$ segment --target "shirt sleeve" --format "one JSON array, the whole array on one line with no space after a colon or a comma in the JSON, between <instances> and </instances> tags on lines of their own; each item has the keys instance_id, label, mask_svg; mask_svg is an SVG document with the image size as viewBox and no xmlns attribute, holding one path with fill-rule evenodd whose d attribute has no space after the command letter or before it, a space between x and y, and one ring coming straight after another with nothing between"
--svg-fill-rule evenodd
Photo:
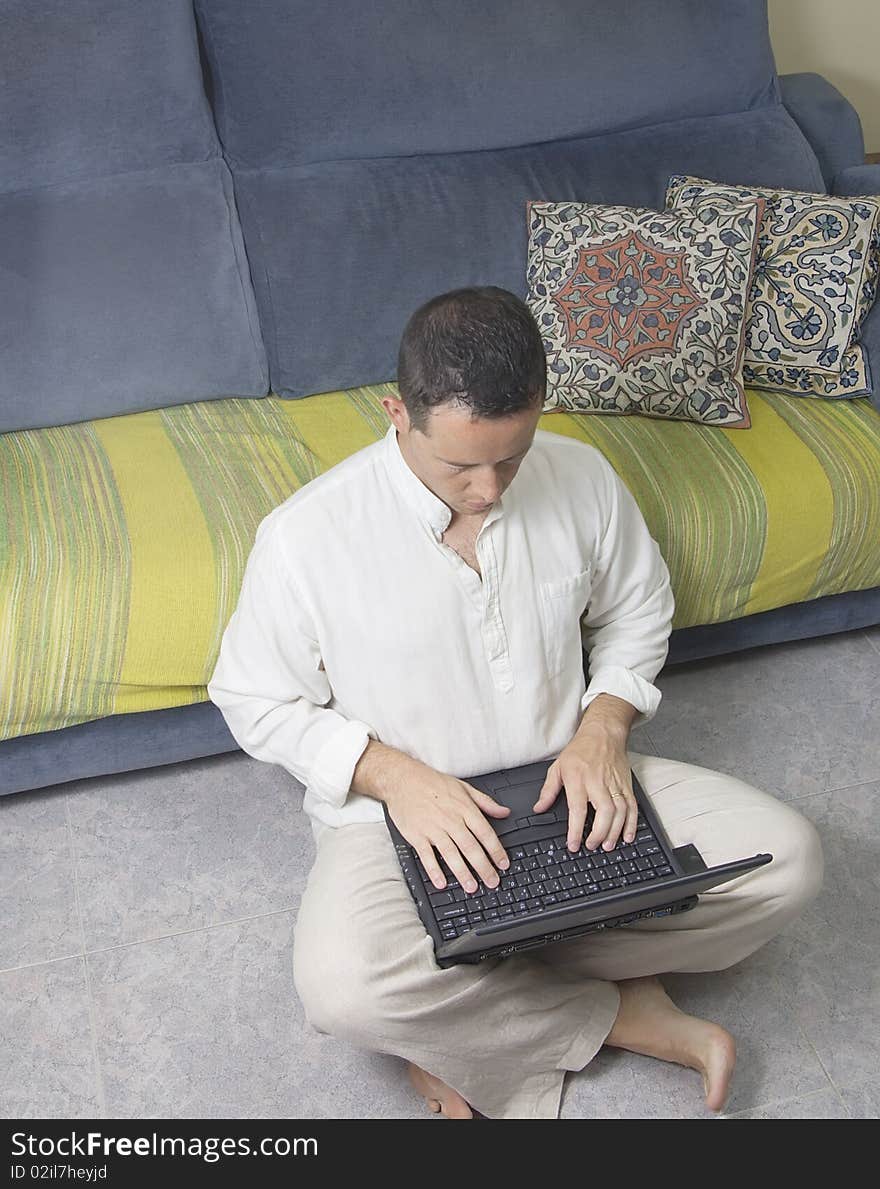
<instances>
[{"instance_id":1,"label":"shirt sleeve","mask_svg":"<svg viewBox=\"0 0 880 1189\"><path fill-rule=\"evenodd\" d=\"M238 603L224 633L216 666L207 688L212 702L219 707L234 738L249 756L282 766L317 796L339 809L349 793L354 770L370 739L378 736L366 723L346 718L325 705L333 696L323 665L315 627L303 597L280 552L278 539L261 524L244 576Z\"/></svg>"},{"instance_id":2,"label":"shirt sleeve","mask_svg":"<svg viewBox=\"0 0 880 1189\"><path fill-rule=\"evenodd\" d=\"M656 541L652 538L637 502L609 462L603 458L607 498L604 530L594 562L590 602L581 620L582 643L589 658L589 683L580 703L582 712L600 693L609 693L627 701L639 711L633 721L634 726L651 720L659 709L662 693L653 683L665 663L675 604L668 569Z\"/></svg>"}]
</instances>

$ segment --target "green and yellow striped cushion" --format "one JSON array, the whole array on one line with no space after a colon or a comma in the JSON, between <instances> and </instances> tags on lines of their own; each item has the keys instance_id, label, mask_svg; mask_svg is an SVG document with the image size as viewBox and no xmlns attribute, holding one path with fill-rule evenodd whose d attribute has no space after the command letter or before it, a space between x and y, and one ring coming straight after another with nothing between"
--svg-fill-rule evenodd
<instances>
[{"instance_id":1,"label":"green and yellow striped cushion","mask_svg":"<svg viewBox=\"0 0 880 1189\"><path fill-rule=\"evenodd\" d=\"M395 386L383 385L295 400L231 398L0 437L0 739L55 729L109 715L203 702L225 625L234 608L245 563L260 520L295 489L385 433L388 422L378 400ZM810 401L750 390L751 430L724 430L681 421L560 413L544 414L539 427L590 442L604 453L633 493L669 565L677 604L674 628L719 622L821 596L880 585L880 413L866 400Z\"/></svg>"}]
</instances>

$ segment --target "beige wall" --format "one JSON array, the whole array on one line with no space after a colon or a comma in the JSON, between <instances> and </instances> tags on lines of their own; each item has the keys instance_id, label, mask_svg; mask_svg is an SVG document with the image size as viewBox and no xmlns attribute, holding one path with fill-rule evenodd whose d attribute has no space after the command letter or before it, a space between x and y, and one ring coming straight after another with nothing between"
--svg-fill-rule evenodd
<instances>
[{"instance_id":1,"label":"beige wall","mask_svg":"<svg viewBox=\"0 0 880 1189\"><path fill-rule=\"evenodd\" d=\"M813 71L823 75L846 96L860 114L868 154L880 152L880 0L769 0L770 31L778 74Z\"/></svg>"}]
</instances>

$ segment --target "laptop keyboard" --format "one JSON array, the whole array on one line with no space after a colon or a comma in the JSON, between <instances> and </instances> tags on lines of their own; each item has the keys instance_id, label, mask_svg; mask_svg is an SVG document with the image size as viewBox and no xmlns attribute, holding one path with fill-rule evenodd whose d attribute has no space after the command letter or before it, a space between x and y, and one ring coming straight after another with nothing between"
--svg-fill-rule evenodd
<instances>
[{"instance_id":1,"label":"laptop keyboard","mask_svg":"<svg viewBox=\"0 0 880 1189\"><path fill-rule=\"evenodd\" d=\"M499 872L500 882L498 888L490 889L477 878L477 892L467 894L441 858L441 867L447 879L447 888L441 891L434 888L418 856L413 852L416 864L428 891L443 941L451 941L483 922L494 922L577 901L616 889L650 882L674 872L652 831L640 814L634 843L624 845L622 836L614 850L590 852L582 848L574 854L568 850L566 833L521 846L506 847L511 866L504 872Z\"/></svg>"}]
</instances>

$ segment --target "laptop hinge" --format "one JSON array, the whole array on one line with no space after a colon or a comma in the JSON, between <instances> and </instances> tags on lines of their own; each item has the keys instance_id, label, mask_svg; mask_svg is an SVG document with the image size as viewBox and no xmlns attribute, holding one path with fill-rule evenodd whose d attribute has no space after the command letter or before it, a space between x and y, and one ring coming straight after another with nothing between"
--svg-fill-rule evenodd
<instances>
[{"instance_id":1,"label":"laptop hinge","mask_svg":"<svg viewBox=\"0 0 880 1189\"><path fill-rule=\"evenodd\" d=\"M708 869L696 847L692 843L674 849L673 853L684 875L698 874Z\"/></svg>"}]
</instances>

